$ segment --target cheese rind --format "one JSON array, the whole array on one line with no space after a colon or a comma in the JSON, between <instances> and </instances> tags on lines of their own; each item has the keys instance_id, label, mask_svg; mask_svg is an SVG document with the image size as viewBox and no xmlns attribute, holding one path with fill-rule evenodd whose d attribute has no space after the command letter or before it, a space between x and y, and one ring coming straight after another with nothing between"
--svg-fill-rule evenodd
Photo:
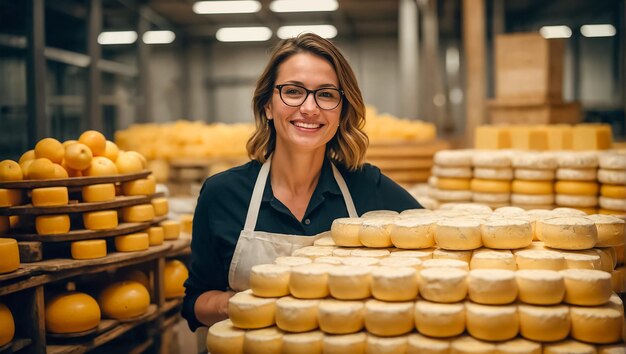
<instances>
[{"instance_id":1,"label":"cheese rind","mask_svg":"<svg viewBox=\"0 0 626 354\"><path fill-rule=\"evenodd\" d=\"M9 343L13 340L15 333L15 322L12 314L9 308L4 304L0 302L0 322L2 325L0 328L0 347L1 347Z\"/></svg>"},{"instance_id":2,"label":"cheese rind","mask_svg":"<svg viewBox=\"0 0 626 354\"><path fill-rule=\"evenodd\" d=\"M466 302L466 316L468 333L474 338L491 341L499 341L511 339L517 335L519 330L519 317L517 311L517 306L513 305L499 306L495 306L483 305Z\"/></svg>"},{"instance_id":3,"label":"cheese rind","mask_svg":"<svg viewBox=\"0 0 626 354\"><path fill-rule=\"evenodd\" d=\"M470 299L475 303L491 305L498 305L509 304L516 300L518 292L515 274L513 271L500 269L476 269L469 272L467 279L468 287L468 294Z\"/></svg>"},{"instance_id":4,"label":"cheese rind","mask_svg":"<svg viewBox=\"0 0 626 354\"><path fill-rule=\"evenodd\" d=\"M215 354L243 354L243 345L245 330L239 329L235 327L230 319L227 319L216 323L209 328L207 333L206 344L208 352Z\"/></svg>"},{"instance_id":5,"label":"cheese rind","mask_svg":"<svg viewBox=\"0 0 626 354\"><path fill-rule=\"evenodd\" d=\"M122 190L124 195L129 196L150 195L156 193L156 181L153 179L144 178L126 182L122 183Z\"/></svg>"},{"instance_id":6,"label":"cheese rind","mask_svg":"<svg viewBox=\"0 0 626 354\"><path fill-rule=\"evenodd\" d=\"M597 170L594 168L558 168L556 174L556 179L563 181L595 181L597 177Z\"/></svg>"},{"instance_id":7,"label":"cheese rind","mask_svg":"<svg viewBox=\"0 0 626 354\"><path fill-rule=\"evenodd\" d=\"M334 354L357 353L364 353L367 334L363 332L358 332L358 333L339 335L331 335L325 334L323 338L323 343L322 352L325 354Z\"/></svg>"},{"instance_id":8,"label":"cheese rind","mask_svg":"<svg viewBox=\"0 0 626 354\"><path fill-rule=\"evenodd\" d=\"M430 218L426 218L422 219L412 219L395 221L391 227L390 236L391 241L396 248L411 249L429 248L435 246L433 227L435 220Z\"/></svg>"},{"instance_id":9,"label":"cheese rind","mask_svg":"<svg viewBox=\"0 0 626 354\"><path fill-rule=\"evenodd\" d=\"M445 167L434 165L431 171L432 175L440 177L452 178L459 179L467 179L472 178L472 169L469 167Z\"/></svg>"},{"instance_id":10,"label":"cheese rind","mask_svg":"<svg viewBox=\"0 0 626 354\"><path fill-rule=\"evenodd\" d=\"M62 214L58 215L40 215L35 218L35 227L38 235L43 235L65 234L70 231L70 219L68 214Z\"/></svg>"},{"instance_id":11,"label":"cheese rind","mask_svg":"<svg viewBox=\"0 0 626 354\"><path fill-rule=\"evenodd\" d=\"M543 169L521 168L515 168L514 171L514 178L518 180L543 181L551 181L555 179L555 170L549 169Z\"/></svg>"},{"instance_id":12,"label":"cheese rind","mask_svg":"<svg viewBox=\"0 0 626 354\"><path fill-rule=\"evenodd\" d=\"M422 269L419 273L420 280L419 285L419 292L424 299L434 302L449 303L461 301L467 296L467 284L466 279L468 271L456 268L429 268L427 269Z\"/></svg>"},{"instance_id":13,"label":"cheese rind","mask_svg":"<svg viewBox=\"0 0 626 354\"><path fill-rule=\"evenodd\" d=\"M145 250L149 248L149 238L147 233L136 233L132 234L120 236L115 237L115 247L118 252L132 252Z\"/></svg>"},{"instance_id":14,"label":"cheese rind","mask_svg":"<svg viewBox=\"0 0 626 354\"><path fill-rule=\"evenodd\" d=\"M298 298L309 299L323 298L329 295L328 284L328 272L330 269L330 265L319 263L313 264L305 264L292 267L289 279L289 288L291 295Z\"/></svg>"},{"instance_id":15,"label":"cheese rind","mask_svg":"<svg viewBox=\"0 0 626 354\"><path fill-rule=\"evenodd\" d=\"M289 287L290 269L288 266L284 266L273 264L260 264L252 267L250 274L250 288L255 296L264 297L281 297L289 294Z\"/></svg>"},{"instance_id":16,"label":"cheese rind","mask_svg":"<svg viewBox=\"0 0 626 354\"><path fill-rule=\"evenodd\" d=\"M408 341L407 354L448 354L450 350L450 341L446 340L431 338L421 335L422 334L413 333L408 336Z\"/></svg>"},{"instance_id":17,"label":"cheese rind","mask_svg":"<svg viewBox=\"0 0 626 354\"><path fill-rule=\"evenodd\" d=\"M543 270L530 269L526 270L520 270L516 272L516 278L519 300L525 303L537 305L552 305L559 304L563 299L565 295L565 284L562 276L559 272L552 270Z\"/></svg>"},{"instance_id":18,"label":"cheese rind","mask_svg":"<svg viewBox=\"0 0 626 354\"><path fill-rule=\"evenodd\" d=\"M504 180L498 179L488 179L472 178L470 188L473 192L488 193L509 193L511 190L511 184L508 179Z\"/></svg>"},{"instance_id":19,"label":"cheese rind","mask_svg":"<svg viewBox=\"0 0 626 354\"><path fill-rule=\"evenodd\" d=\"M38 207L47 207L67 205L69 201L68 192L67 187L47 187L45 188L36 188L32 190L31 199L33 206Z\"/></svg>"},{"instance_id":20,"label":"cheese rind","mask_svg":"<svg viewBox=\"0 0 626 354\"><path fill-rule=\"evenodd\" d=\"M369 354L396 353L402 353L406 352L407 344L407 336L387 337L379 337L372 334L368 334L366 341L366 348L365 352Z\"/></svg>"},{"instance_id":21,"label":"cheese rind","mask_svg":"<svg viewBox=\"0 0 626 354\"><path fill-rule=\"evenodd\" d=\"M462 336L451 341L451 354L491 354L495 352L496 348L495 344L479 340L475 338L468 336Z\"/></svg>"},{"instance_id":22,"label":"cheese rind","mask_svg":"<svg viewBox=\"0 0 626 354\"><path fill-rule=\"evenodd\" d=\"M180 232L181 226L180 221L174 220L165 220L158 224L163 228L164 232L164 239L167 240L175 240L179 238L180 236Z\"/></svg>"},{"instance_id":23,"label":"cheese rind","mask_svg":"<svg viewBox=\"0 0 626 354\"><path fill-rule=\"evenodd\" d=\"M485 247L497 249L515 249L527 247L533 241L533 235L531 223L523 220L509 219L494 219L483 222L481 226L482 242Z\"/></svg>"},{"instance_id":24,"label":"cheese rind","mask_svg":"<svg viewBox=\"0 0 626 354\"><path fill-rule=\"evenodd\" d=\"M113 210L105 210L101 211L87 212L83 213L83 223L85 228L91 230L106 230L115 229L118 225L118 215L117 211Z\"/></svg>"},{"instance_id":25,"label":"cheese rind","mask_svg":"<svg viewBox=\"0 0 626 354\"><path fill-rule=\"evenodd\" d=\"M597 352L594 346L573 340L565 340L557 343L544 344L544 354L596 354Z\"/></svg>"},{"instance_id":26,"label":"cheese rind","mask_svg":"<svg viewBox=\"0 0 626 354\"><path fill-rule=\"evenodd\" d=\"M150 204L141 204L122 208L122 219L126 222L143 222L150 221L155 218L155 214L154 207Z\"/></svg>"},{"instance_id":27,"label":"cheese rind","mask_svg":"<svg viewBox=\"0 0 626 354\"><path fill-rule=\"evenodd\" d=\"M275 319L277 327L288 332L305 332L313 330L318 327L318 308L320 301L318 300L307 300L297 299L290 296L286 296L276 300L276 306Z\"/></svg>"},{"instance_id":28,"label":"cheese rind","mask_svg":"<svg viewBox=\"0 0 626 354\"><path fill-rule=\"evenodd\" d=\"M579 269L570 269L561 271L566 289L564 301L568 304L586 306L594 306L606 304L608 302L612 292L611 274L599 270Z\"/></svg>"},{"instance_id":29,"label":"cheese rind","mask_svg":"<svg viewBox=\"0 0 626 354\"><path fill-rule=\"evenodd\" d=\"M361 247L362 245L359 239L359 228L364 219L356 218L340 218L334 220L331 226L331 235L334 241L337 246L350 247Z\"/></svg>"},{"instance_id":30,"label":"cheese rind","mask_svg":"<svg viewBox=\"0 0 626 354\"><path fill-rule=\"evenodd\" d=\"M17 189L5 189L1 188L0 191L0 207L9 207L18 205L22 204L22 191Z\"/></svg>"},{"instance_id":31,"label":"cheese rind","mask_svg":"<svg viewBox=\"0 0 626 354\"><path fill-rule=\"evenodd\" d=\"M622 313L610 307L583 307L573 306L570 308L571 320L571 334L572 338L589 343L602 344L614 343L622 339L622 334L624 318Z\"/></svg>"},{"instance_id":32,"label":"cheese rind","mask_svg":"<svg viewBox=\"0 0 626 354\"><path fill-rule=\"evenodd\" d=\"M0 274L12 272L18 269L20 264L19 251L18 245L16 240L11 238L0 238L0 254L2 254L2 257L0 257Z\"/></svg>"},{"instance_id":33,"label":"cheese rind","mask_svg":"<svg viewBox=\"0 0 626 354\"><path fill-rule=\"evenodd\" d=\"M376 267L371 274L371 282L372 296L376 299L384 301L407 301L415 299L418 294L418 287L417 272L415 268L403 267Z\"/></svg>"},{"instance_id":34,"label":"cheese rind","mask_svg":"<svg viewBox=\"0 0 626 354\"><path fill-rule=\"evenodd\" d=\"M566 269L567 265L564 257L559 252L548 250L540 250L532 249L530 250L521 250L515 253L517 266L519 270L526 269L560 270Z\"/></svg>"},{"instance_id":35,"label":"cheese rind","mask_svg":"<svg viewBox=\"0 0 626 354\"><path fill-rule=\"evenodd\" d=\"M610 184L615 184L622 185L626 184L626 175L625 170L617 170L599 169L597 178L601 183Z\"/></svg>"},{"instance_id":36,"label":"cheese rind","mask_svg":"<svg viewBox=\"0 0 626 354\"><path fill-rule=\"evenodd\" d=\"M244 334L243 349L243 353L258 353L279 354L281 351L283 337L283 333L275 327L249 330Z\"/></svg>"},{"instance_id":37,"label":"cheese rind","mask_svg":"<svg viewBox=\"0 0 626 354\"><path fill-rule=\"evenodd\" d=\"M262 298L254 296L251 292L239 292L229 299L228 306L228 314L230 319L235 327L245 329L253 329L266 327L274 325L275 321L276 302L276 298Z\"/></svg>"},{"instance_id":38,"label":"cheese rind","mask_svg":"<svg viewBox=\"0 0 626 354\"><path fill-rule=\"evenodd\" d=\"M167 198L163 197L158 197L160 198L154 198L150 201L154 209L155 216L164 216L168 214L169 210L169 203Z\"/></svg>"},{"instance_id":39,"label":"cheese rind","mask_svg":"<svg viewBox=\"0 0 626 354\"><path fill-rule=\"evenodd\" d=\"M75 241L71 243L71 254L73 259L80 259L78 260L104 258L107 254L106 240L84 240L82 241Z\"/></svg>"},{"instance_id":40,"label":"cheese rind","mask_svg":"<svg viewBox=\"0 0 626 354\"><path fill-rule=\"evenodd\" d=\"M319 327L323 332L331 334L345 334L354 333L360 331L364 325L365 307L363 301L344 301L327 299L320 302L318 309L318 313Z\"/></svg>"},{"instance_id":41,"label":"cheese rind","mask_svg":"<svg viewBox=\"0 0 626 354\"><path fill-rule=\"evenodd\" d=\"M478 248L482 246L481 224L478 220L462 219L445 219L438 221L435 225L435 239L439 248L450 250L470 250Z\"/></svg>"},{"instance_id":42,"label":"cheese rind","mask_svg":"<svg viewBox=\"0 0 626 354\"><path fill-rule=\"evenodd\" d=\"M517 267L515 260L515 256L508 250L478 249L480 250L475 250L471 256L470 269L501 269L515 271Z\"/></svg>"},{"instance_id":43,"label":"cheese rind","mask_svg":"<svg viewBox=\"0 0 626 354\"><path fill-rule=\"evenodd\" d=\"M99 202L110 201L115 199L115 185L112 183L107 183L105 184L98 184L86 186L82 187L82 198L83 202Z\"/></svg>"},{"instance_id":44,"label":"cheese rind","mask_svg":"<svg viewBox=\"0 0 626 354\"><path fill-rule=\"evenodd\" d=\"M283 335L282 350L282 354L317 354L322 353L322 346L324 334L319 331L310 331L312 332L300 333L287 333Z\"/></svg>"},{"instance_id":45,"label":"cheese rind","mask_svg":"<svg viewBox=\"0 0 626 354\"><path fill-rule=\"evenodd\" d=\"M410 332L414 327L414 302L387 302L376 300L368 300L365 304L365 308L364 325L368 332L380 336L398 336Z\"/></svg>"},{"instance_id":46,"label":"cheese rind","mask_svg":"<svg viewBox=\"0 0 626 354\"><path fill-rule=\"evenodd\" d=\"M496 344L496 354L542 354L542 348L541 344L520 338L519 338L503 342Z\"/></svg>"},{"instance_id":47,"label":"cheese rind","mask_svg":"<svg viewBox=\"0 0 626 354\"><path fill-rule=\"evenodd\" d=\"M345 266L331 267L328 273L328 286L329 292L334 298L344 300L352 300L363 299L371 296L371 276L370 269L367 267Z\"/></svg>"},{"instance_id":48,"label":"cheese rind","mask_svg":"<svg viewBox=\"0 0 626 354\"><path fill-rule=\"evenodd\" d=\"M149 246L157 246L163 244L164 238L164 231L163 227L157 226L153 226L155 227L150 227L144 231L148 234L149 240Z\"/></svg>"},{"instance_id":49,"label":"cheese rind","mask_svg":"<svg viewBox=\"0 0 626 354\"><path fill-rule=\"evenodd\" d=\"M521 194L542 195L550 194L554 193L553 183L549 181L521 180L517 179L512 181L511 188L513 193Z\"/></svg>"},{"instance_id":50,"label":"cheese rind","mask_svg":"<svg viewBox=\"0 0 626 354\"><path fill-rule=\"evenodd\" d=\"M540 238L548 247L560 249L578 250L589 249L594 247L598 240L596 227L594 222L583 217L554 217L556 218L545 219L537 221L537 229L540 230Z\"/></svg>"},{"instance_id":51,"label":"cheese rind","mask_svg":"<svg viewBox=\"0 0 626 354\"><path fill-rule=\"evenodd\" d=\"M520 325L520 334L525 338L540 342L552 342L562 340L568 336L570 328L570 312L568 306L538 306L521 304L518 306Z\"/></svg>"},{"instance_id":52,"label":"cheese rind","mask_svg":"<svg viewBox=\"0 0 626 354\"><path fill-rule=\"evenodd\" d=\"M607 184L602 184L600 187L600 194L605 197L619 199L625 199L626 197L626 186L621 185Z\"/></svg>"},{"instance_id":53,"label":"cheese rind","mask_svg":"<svg viewBox=\"0 0 626 354\"><path fill-rule=\"evenodd\" d=\"M432 337L440 338L458 336L465 331L465 306L461 303L455 303L447 304L437 303L420 300L415 303L415 325L419 333Z\"/></svg>"},{"instance_id":54,"label":"cheese rind","mask_svg":"<svg viewBox=\"0 0 626 354\"><path fill-rule=\"evenodd\" d=\"M100 307L94 298L84 293L72 292L57 295L47 301L45 305L45 317L46 331L53 333L76 333L86 331L96 327L100 323L101 315Z\"/></svg>"}]
</instances>

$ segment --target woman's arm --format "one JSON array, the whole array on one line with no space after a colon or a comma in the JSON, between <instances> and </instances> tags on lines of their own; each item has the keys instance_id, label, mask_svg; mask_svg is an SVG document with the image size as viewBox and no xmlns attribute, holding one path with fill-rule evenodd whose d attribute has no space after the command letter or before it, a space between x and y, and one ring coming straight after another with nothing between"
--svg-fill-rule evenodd
<instances>
[{"instance_id":1,"label":"woman's arm","mask_svg":"<svg viewBox=\"0 0 626 354\"><path fill-rule=\"evenodd\" d=\"M215 323L228 318L228 301L235 293L231 291L210 290L200 295L196 300L194 308L195 315L198 321L207 326L210 326Z\"/></svg>"}]
</instances>

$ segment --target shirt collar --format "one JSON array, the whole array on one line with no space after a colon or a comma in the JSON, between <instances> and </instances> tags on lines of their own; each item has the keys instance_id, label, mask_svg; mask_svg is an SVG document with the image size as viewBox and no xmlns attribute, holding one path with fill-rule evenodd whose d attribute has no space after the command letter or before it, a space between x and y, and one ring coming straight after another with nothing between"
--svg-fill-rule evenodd
<instances>
[{"instance_id":1,"label":"shirt collar","mask_svg":"<svg viewBox=\"0 0 626 354\"><path fill-rule=\"evenodd\" d=\"M322 168L319 180L314 194L323 194L328 193L332 194L341 195L342 193L334 177L332 169L331 160L327 157L325 157ZM270 202L274 198L270 180L269 175L268 177L263 194L262 201L265 202Z\"/></svg>"}]
</instances>

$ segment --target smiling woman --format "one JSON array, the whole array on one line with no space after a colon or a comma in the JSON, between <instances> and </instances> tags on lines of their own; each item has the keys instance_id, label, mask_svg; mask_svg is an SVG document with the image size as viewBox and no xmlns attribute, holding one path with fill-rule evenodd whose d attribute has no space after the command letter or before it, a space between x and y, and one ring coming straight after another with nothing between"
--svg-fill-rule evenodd
<instances>
[{"instance_id":1,"label":"smiling woman","mask_svg":"<svg viewBox=\"0 0 626 354\"><path fill-rule=\"evenodd\" d=\"M201 191L194 217L192 244L192 259L182 313L192 329L226 319L228 301L235 291L248 290L251 270L254 265L272 263L278 257L291 255L294 250L310 245L325 232L329 231L332 223L337 218L358 216L372 210L401 210L419 208L419 204L403 189L381 173L379 169L363 162L368 140L362 129L366 120L363 100L352 69L337 48L327 40L310 33L281 41L272 53L268 64L258 80L253 99L256 130L246 145L251 162L206 179Z\"/></svg>"}]
</instances>

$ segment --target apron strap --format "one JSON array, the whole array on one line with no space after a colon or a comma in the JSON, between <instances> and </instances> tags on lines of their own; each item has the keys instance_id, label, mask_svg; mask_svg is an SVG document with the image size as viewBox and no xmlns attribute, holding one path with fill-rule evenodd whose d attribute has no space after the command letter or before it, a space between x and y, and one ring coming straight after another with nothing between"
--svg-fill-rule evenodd
<instances>
[{"instance_id":1,"label":"apron strap","mask_svg":"<svg viewBox=\"0 0 626 354\"><path fill-rule=\"evenodd\" d=\"M358 214L352 199L350 192L344 179L332 161L331 164L334 177L342 193L343 198L350 218L358 218Z\"/></svg>"}]
</instances>

